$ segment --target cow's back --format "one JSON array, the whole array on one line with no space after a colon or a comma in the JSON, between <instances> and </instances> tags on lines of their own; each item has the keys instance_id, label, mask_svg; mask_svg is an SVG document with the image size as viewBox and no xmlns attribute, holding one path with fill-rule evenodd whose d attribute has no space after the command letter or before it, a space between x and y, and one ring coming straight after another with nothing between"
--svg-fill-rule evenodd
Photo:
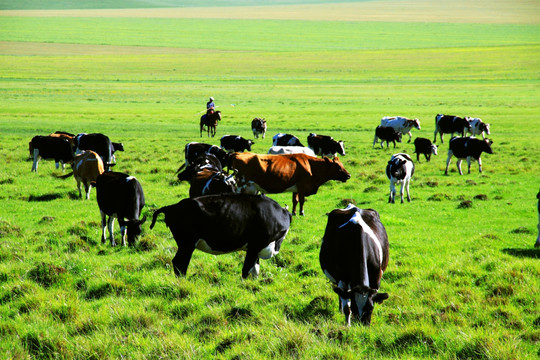
<instances>
[{"instance_id":1,"label":"cow's back","mask_svg":"<svg viewBox=\"0 0 540 360\"><path fill-rule=\"evenodd\" d=\"M139 217L140 212L145 205L144 193L140 184L137 179L127 174L116 172L105 172L97 177L96 184L97 199L98 205L101 211L110 216L116 213L119 218L135 219Z\"/></svg>"},{"instance_id":2,"label":"cow's back","mask_svg":"<svg viewBox=\"0 0 540 360\"><path fill-rule=\"evenodd\" d=\"M103 162L101 158L98 154L90 150L86 150L76 156L73 164L73 168L74 176L80 179L85 179L94 182L96 181L98 176L104 172L104 166Z\"/></svg>"}]
</instances>

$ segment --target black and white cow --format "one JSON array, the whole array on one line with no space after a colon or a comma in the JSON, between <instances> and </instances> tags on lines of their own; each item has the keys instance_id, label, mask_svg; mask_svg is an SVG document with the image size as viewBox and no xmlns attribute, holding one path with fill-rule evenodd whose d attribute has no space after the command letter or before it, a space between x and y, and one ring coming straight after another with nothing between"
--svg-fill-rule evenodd
<instances>
[{"instance_id":1,"label":"black and white cow","mask_svg":"<svg viewBox=\"0 0 540 360\"><path fill-rule=\"evenodd\" d=\"M233 175L229 175L222 171L221 163L219 161L213 154L203 154L192 164L189 164L182 172L178 174L178 179L181 181L188 181L190 184L189 197L191 198L205 195L209 195L225 193L231 193L236 192L236 182Z\"/></svg>"},{"instance_id":2,"label":"black and white cow","mask_svg":"<svg viewBox=\"0 0 540 360\"><path fill-rule=\"evenodd\" d=\"M146 215L142 220L138 220L145 204L145 199L143 190L140 184L136 178L124 173L114 172L105 172L97 177L96 184L97 200L101 215L101 219L102 235L101 240L104 244L106 240L106 226L108 227L111 247L116 245L113 234L114 219L117 218L121 229L122 245L126 246L126 227L127 229L127 242L132 247L135 243L136 237L140 235L142 231L141 225L146 221Z\"/></svg>"},{"instance_id":3,"label":"black and white cow","mask_svg":"<svg viewBox=\"0 0 540 360\"><path fill-rule=\"evenodd\" d=\"M339 296L340 311L344 313L346 322L350 327L351 314L364 325L370 326L374 303L381 303L389 297L387 293L379 293L383 273L386 269L389 261L389 245L386 230L381 222L377 211L370 209L360 209L350 204L346 209L336 209L329 213L327 224L321 246L319 258L322 270L333 285L333 289Z\"/></svg>"},{"instance_id":4,"label":"black and white cow","mask_svg":"<svg viewBox=\"0 0 540 360\"><path fill-rule=\"evenodd\" d=\"M477 160L479 167L479 172L482 173L482 163L480 157L483 151L489 154L494 154L491 147L492 141L488 139L481 140L471 137L454 137L450 140L449 147L448 156L446 164L445 175L447 175L451 157L454 156L458 159L457 163L457 167L460 175L462 175L461 164L462 160L466 159L468 166L468 172L470 175L471 159Z\"/></svg>"},{"instance_id":5,"label":"black and white cow","mask_svg":"<svg viewBox=\"0 0 540 360\"><path fill-rule=\"evenodd\" d=\"M304 147L304 146L296 136L289 134L281 133L279 133L273 136L273 146L300 146Z\"/></svg>"},{"instance_id":6,"label":"black and white cow","mask_svg":"<svg viewBox=\"0 0 540 360\"><path fill-rule=\"evenodd\" d=\"M38 163L41 158L46 159L55 159L56 167L58 170L60 162L64 172L66 163L72 163L74 158L74 149L68 140L63 138L52 136L41 136L39 135L32 138L29 145L31 156L33 156L33 163L31 171L37 172L38 167Z\"/></svg>"},{"instance_id":7,"label":"black and white cow","mask_svg":"<svg viewBox=\"0 0 540 360\"><path fill-rule=\"evenodd\" d=\"M244 250L246 254L241 276L246 279L250 273L257 277L259 270L259 258L268 259L277 254L288 231L292 217L290 213L273 200L263 195L233 194L223 194L197 197L185 199L176 204L160 208L154 213L152 223L150 227L152 230L159 214L165 213L165 222L171 231L178 245L178 250L172 261L175 275L185 275L193 252L196 248L207 253L216 255Z\"/></svg>"},{"instance_id":8,"label":"black and white cow","mask_svg":"<svg viewBox=\"0 0 540 360\"><path fill-rule=\"evenodd\" d=\"M262 136L262 139L264 139L266 134L267 128L267 123L265 119L263 118L254 118L252 121L251 126L254 137L258 139L259 136Z\"/></svg>"},{"instance_id":9,"label":"black and white cow","mask_svg":"<svg viewBox=\"0 0 540 360\"><path fill-rule=\"evenodd\" d=\"M112 148L112 162L116 162L115 152L118 151L124 152L125 150L123 144L118 142L111 142Z\"/></svg>"},{"instance_id":10,"label":"black and white cow","mask_svg":"<svg viewBox=\"0 0 540 360\"><path fill-rule=\"evenodd\" d=\"M218 159L221 164L222 169L226 167L228 162L229 154L218 146L204 143L192 142L186 144L184 151L185 155L185 162L177 171L177 173L181 171L184 167L194 163L201 155L206 154L212 154Z\"/></svg>"},{"instance_id":11,"label":"black and white cow","mask_svg":"<svg viewBox=\"0 0 540 360\"><path fill-rule=\"evenodd\" d=\"M242 152L246 150L251 152L251 145L255 144L252 140L248 140L240 136L234 135L224 135L220 140L221 148L229 152Z\"/></svg>"},{"instance_id":12,"label":"black and white cow","mask_svg":"<svg viewBox=\"0 0 540 360\"><path fill-rule=\"evenodd\" d=\"M372 147L374 147L378 139L382 140L381 141L381 149L385 140L387 144L387 149L389 146L389 142L393 142L395 149L396 145L396 141L401 144L402 138L402 132L397 132L391 127L376 126L378 127L375 130L375 135Z\"/></svg>"},{"instance_id":13,"label":"black and white cow","mask_svg":"<svg viewBox=\"0 0 540 360\"><path fill-rule=\"evenodd\" d=\"M409 135L409 139L408 142L411 142L412 137L411 130L413 128L420 130L421 128L419 119L410 119L405 117L397 116L391 117L382 117L380 125L386 127L392 127L395 131L400 133Z\"/></svg>"},{"instance_id":14,"label":"black and white cow","mask_svg":"<svg viewBox=\"0 0 540 360\"><path fill-rule=\"evenodd\" d=\"M97 153L102 159L105 169L105 171L109 171L112 166L114 166L113 159L114 147L108 136L100 133L90 133L92 134L80 133L75 138L75 142L77 149L77 153L79 153L83 150L91 150Z\"/></svg>"},{"instance_id":15,"label":"black and white cow","mask_svg":"<svg viewBox=\"0 0 540 360\"><path fill-rule=\"evenodd\" d=\"M440 134L441 143L443 143L443 134L448 133L452 135L452 137L454 133L459 133L463 138L465 135L465 133L471 129L471 125L467 119L465 118L449 115L438 114L435 118L435 122L434 143L436 142L437 134Z\"/></svg>"},{"instance_id":16,"label":"black and white cow","mask_svg":"<svg viewBox=\"0 0 540 360\"><path fill-rule=\"evenodd\" d=\"M386 174L390 182L390 188L389 203L394 203L396 191L395 185L401 183L400 197L402 204L404 201L404 187L406 190L408 203L411 199L409 190L410 180L414 174L415 166L409 154L399 153L393 155L389 161L386 168Z\"/></svg>"},{"instance_id":17,"label":"black and white cow","mask_svg":"<svg viewBox=\"0 0 540 360\"><path fill-rule=\"evenodd\" d=\"M331 136L323 135L318 135L314 133L310 133L307 138L308 145L317 155L321 156L334 157L338 154L341 155L345 155L344 142L334 140Z\"/></svg>"},{"instance_id":18,"label":"black and white cow","mask_svg":"<svg viewBox=\"0 0 540 360\"><path fill-rule=\"evenodd\" d=\"M308 148L309 147L293 146L273 146L268 150L268 154L282 155L285 154L296 154L300 153L315 157L317 156L312 149Z\"/></svg>"},{"instance_id":19,"label":"black and white cow","mask_svg":"<svg viewBox=\"0 0 540 360\"><path fill-rule=\"evenodd\" d=\"M437 146L430 141L429 139L419 137L421 138L415 138L414 145L415 145L415 149L414 153L416 153L417 157L417 161L419 161L419 157L421 153L422 154L424 155L427 162L429 162L432 154L437 156Z\"/></svg>"},{"instance_id":20,"label":"black and white cow","mask_svg":"<svg viewBox=\"0 0 540 360\"><path fill-rule=\"evenodd\" d=\"M537 195L538 203L537 207L538 213L538 236L535 245L535 247L540 247L540 190Z\"/></svg>"},{"instance_id":21,"label":"black and white cow","mask_svg":"<svg viewBox=\"0 0 540 360\"><path fill-rule=\"evenodd\" d=\"M490 124L485 123L479 118L467 118L471 126L469 130L468 131L471 135L472 136L482 135L482 138L485 139L485 137L484 133L488 135L490 135Z\"/></svg>"}]
</instances>

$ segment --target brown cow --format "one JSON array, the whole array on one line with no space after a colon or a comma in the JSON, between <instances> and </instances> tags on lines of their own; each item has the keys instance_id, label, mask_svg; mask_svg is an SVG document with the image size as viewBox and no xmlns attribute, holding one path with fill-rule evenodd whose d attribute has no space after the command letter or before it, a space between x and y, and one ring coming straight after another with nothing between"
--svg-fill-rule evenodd
<instances>
[{"instance_id":1,"label":"brown cow","mask_svg":"<svg viewBox=\"0 0 540 360\"><path fill-rule=\"evenodd\" d=\"M72 166L74 178L77 182L77 186L79 191L79 198L82 198L81 183L84 183L87 201L90 197L91 186L95 185L97 177L104 172L104 165L100 156L92 150L86 150L76 156Z\"/></svg>"},{"instance_id":2,"label":"brown cow","mask_svg":"<svg viewBox=\"0 0 540 360\"><path fill-rule=\"evenodd\" d=\"M264 193L272 193L293 192L293 209L292 214L296 216L296 206L300 202L300 215L304 215L303 208L305 197L316 193L319 187L324 183L330 180L338 180L344 182L350 178L350 174L345 169L337 157L332 160L325 158L321 159L302 154L268 155L261 155L249 153L233 153L231 160L231 167L237 171L236 177L239 191L249 193L260 191Z\"/></svg>"}]
</instances>

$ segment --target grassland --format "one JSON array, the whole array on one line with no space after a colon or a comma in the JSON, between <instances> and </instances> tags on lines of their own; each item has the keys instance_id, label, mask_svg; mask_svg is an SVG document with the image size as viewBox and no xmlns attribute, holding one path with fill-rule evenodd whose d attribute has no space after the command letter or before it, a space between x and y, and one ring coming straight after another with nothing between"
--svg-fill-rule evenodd
<instances>
[{"instance_id":1,"label":"grassland","mask_svg":"<svg viewBox=\"0 0 540 360\"><path fill-rule=\"evenodd\" d=\"M540 338L540 253L531 247L536 239L539 141L539 25L369 22L320 22L316 21L14 17L0 17L0 155L5 165L0 180L0 358L97 358L352 359L365 358L526 359L538 357ZM27 144L32 136L58 130L107 133L113 141L123 141L127 151L118 155L117 171L129 172L141 181L147 198L146 214L188 196L188 185L176 183L174 173L183 159L182 147L189 141L199 141L198 118L208 96L214 96L225 117L217 133L250 136L249 122L257 115L268 119L270 136L283 130L304 139L312 131L346 140L347 155L341 159L353 177L345 184L330 182L306 202L306 217L297 217L278 257L262 263L259 279L240 280L243 253L215 257L196 251L185 278L176 278L169 265L177 246L162 221L145 231L134 249L113 248L99 244L99 213L93 192L90 201L77 201L74 180L59 180L50 160L41 162L38 174L30 174ZM346 326L337 310L337 300L318 266L318 251L328 212L349 202L378 210L389 234L391 261L380 288L391 297L374 311L372 327ZM383 168L393 152L413 152L413 146L404 142L395 150L372 149L373 130L382 116L397 114L421 119L422 129L412 135L433 138L434 116L440 112L480 117L491 124L494 154L483 156L484 174L457 175L453 159L449 176L444 176L447 140L430 164L420 159L411 188L413 200L410 204L387 204L388 184ZM268 139L256 141L254 152L266 152L272 141ZM290 206L290 193L271 196ZM469 199L471 208L460 206Z\"/></svg>"}]
</instances>

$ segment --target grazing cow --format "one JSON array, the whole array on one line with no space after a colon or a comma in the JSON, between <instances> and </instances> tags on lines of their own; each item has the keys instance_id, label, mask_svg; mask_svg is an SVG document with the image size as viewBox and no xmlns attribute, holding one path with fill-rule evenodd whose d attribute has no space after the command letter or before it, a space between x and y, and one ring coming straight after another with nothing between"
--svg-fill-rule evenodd
<instances>
[{"instance_id":1,"label":"grazing cow","mask_svg":"<svg viewBox=\"0 0 540 360\"><path fill-rule=\"evenodd\" d=\"M401 183L400 197L403 204L404 200L404 188L406 189L408 202L411 201L409 190L410 181L414 173L415 167L411 157L407 154L399 153L393 155L387 165L386 170L386 174L390 182L390 190L389 203L394 203L396 191L395 185Z\"/></svg>"},{"instance_id":2,"label":"grazing cow","mask_svg":"<svg viewBox=\"0 0 540 360\"><path fill-rule=\"evenodd\" d=\"M446 133L452 134L456 133L460 133L463 138L467 130L468 132L471 128L471 125L467 119L465 118L449 115L438 114L435 118L435 122L434 143L436 142L437 134L438 132L440 135L441 143L443 143L443 134Z\"/></svg>"},{"instance_id":3,"label":"grazing cow","mask_svg":"<svg viewBox=\"0 0 540 360\"><path fill-rule=\"evenodd\" d=\"M83 133L77 135L75 142L77 146L77 153L79 153L83 150L91 150L97 153L101 157L106 171L110 171L110 167L114 166L112 157L114 150L114 148L108 136L100 133L96 133L88 134Z\"/></svg>"},{"instance_id":4,"label":"grazing cow","mask_svg":"<svg viewBox=\"0 0 540 360\"><path fill-rule=\"evenodd\" d=\"M417 156L417 161L419 161L419 157L421 153L424 155L427 162L429 162L432 154L437 156L437 146L430 141L429 139L423 138L419 137L421 138L416 138L414 142L415 148L415 152Z\"/></svg>"},{"instance_id":5,"label":"grazing cow","mask_svg":"<svg viewBox=\"0 0 540 360\"><path fill-rule=\"evenodd\" d=\"M292 197L293 207L292 215L296 215L296 206L300 202L300 215L304 215L304 205L305 197L317 193L319 187L324 183L330 180L338 180L344 182L350 178L350 174L345 169L337 157L332 160L328 158L321 159L302 154L272 155L260 155L249 153L233 153L231 159L231 166L236 172L237 183L241 192L254 193L260 192L265 193L271 193L294 192Z\"/></svg>"},{"instance_id":6,"label":"grazing cow","mask_svg":"<svg viewBox=\"0 0 540 360\"><path fill-rule=\"evenodd\" d=\"M96 153L90 150L85 150L76 156L72 165L73 173L75 179L77 183L77 187L79 192L79 198L82 198L81 183L84 185L87 201L90 197L91 186L96 184L97 177L104 172L104 166L101 157Z\"/></svg>"},{"instance_id":7,"label":"grazing cow","mask_svg":"<svg viewBox=\"0 0 540 360\"><path fill-rule=\"evenodd\" d=\"M266 134L267 128L267 123L265 119L263 118L254 118L252 121L251 126L254 137L258 139L258 138L261 134L263 140L264 139Z\"/></svg>"},{"instance_id":8,"label":"grazing cow","mask_svg":"<svg viewBox=\"0 0 540 360\"><path fill-rule=\"evenodd\" d=\"M408 134L409 138L408 142L411 142L412 137L411 130L412 128L421 129L419 119L409 119L405 117L395 116L397 117L383 117L381 120L381 126L394 128L395 131L404 134Z\"/></svg>"},{"instance_id":9,"label":"grazing cow","mask_svg":"<svg viewBox=\"0 0 540 360\"><path fill-rule=\"evenodd\" d=\"M207 128L207 136L210 137L210 136L214 137L216 133L216 129L218 124L218 121L221 121L222 117L221 116L221 111L214 111L216 112L212 112L209 114L205 114L201 116L200 121L200 137L202 137L202 133L204 129L205 125Z\"/></svg>"},{"instance_id":10,"label":"grazing cow","mask_svg":"<svg viewBox=\"0 0 540 360\"><path fill-rule=\"evenodd\" d=\"M178 178L180 181L187 180L190 184L189 197L192 198L204 195L208 195L226 193L236 192L236 183L234 179L234 175L229 175L222 171L221 165L215 156L211 154L203 154L192 164L188 165L185 170L178 174Z\"/></svg>"},{"instance_id":11,"label":"grazing cow","mask_svg":"<svg viewBox=\"0 0 540 360\"><path fill-rule=\"evenodd\" d=\"M535 247L540 247L540 190L538 194L537 193L538 204L537 208L538 212L538 220L539 218L538 227L538 237L535 244Z\"/></svg>"},{"instance_id":12,"label":"grazing cow","mask_svg":"<svg viewBox=\"0 0 540 360\"><path fill-rule=\"evenodd\" d=\"M468 131L472 136L481 135L484 140L485 138L484 132L488 135L490 135L490 124L485 123L479 118L467 118L471 126L469 130Z\"/></svg>"},{"instance_id":13,"label":"grazing cow","mask_svg":"<svg viewBox=\"0 0 540 360\"><path fill-rule=\"evenodd\" d=\"M337 155L335 154L345 155L344 145L344 141L336 141L330 136L322 135L318 135L314 133L310 133L307 139L308 145L317 155L322 156L333 157Z\"/></svg>"},{"instance_id":14,"label":"grazing cow","mask_svg":"<svg viewBox=\"0 0 540 360\"><path fill-rule=\"evenodd\" d=\"M340 311L344 313L346 322L350 327L351 314L364 325L369 326L375 303L381 303L389 297L387 293L379 293L381 279L389 261L389 246L387 234L385 228L381 222L377 211L370 209L361 209L350 204L346 209L336 209L328 214L328 219L320 250L319 260L323 272L333 285L333 289L339 296Z\"/></svg>"},{"instance_id":15,"label":"grazing cow","mask_svg":"<svg viewBox=\"0 0 540 360\"><path fill-rule=\"evenodd\" d=\"M273 136L273 146L300 146L304 147L304 146L296 136L289 134L279 133Z\"/></svg>"},{"instance_id":16,"label":"grazing cow","mask_svg":"<svg viewBox=\"0 0 540 360\"><path fill-rule=\"evenodd\" d=\"M251 146L255 143L251 140L247 140L240 136L232 135L224 135L220 140L221 148L229 152L242 152L246 150L251 152Z\"/></svg>"},{"instance_id":17,"label":"grazing cow","mask_svg":"<svg viewBox=\"0 0 540 360\"><path fill-rule=\"evenodd\" d=\"M225 168L228 163L229 154L218 146L204 143L192 142L187 144L186 145L184 150L185 156L185 162L176 172L180 172L182 169L190 164L193 164L201 155L206 154L212 154L218 159L221 164L221 168Z\"/></svg>"},{"instance_id":18,"label":"grazing cow","mask_svg":"<svg viewBox=\"0 0 540 360\"><path fill-rule=\"evenodd\" d=\"M38 163L41 158L46 159L54 159L56 164L56 168L59 169L59 163L62 163L62 171L65 171L65 163L72 163L74 157L73 148L68 140L64 138L51 136L41 136L39 135L32 138L29 145L31 153L33 157L33 163L31 171L37 172L38 167Z\"/></svg>"},{"instance_id":19,"label":"grazing cow","mask_svg":"<svg viewBox=\"0 0 540 360\"><path fill-rule=\"evenodd\" d=\"M154 227L157 218L160 213L165 213L165 222L171 231L178 245L178 250L172 261L175 275L185 275L193 252L196 248L207 253L216 255L244 250L246 254L242 271L242 277L247 278L250 273L255 277L259 275L259 258L268 259L278 253L282 243L290 227L291 217L290 213L273 200L263 195L233 194L223 194L205 196L181 200L179 203L161 208L155 211L150 229Z\"/></svg>"},{"instance_id":20,"label":"grazing cow","mask_svg":"<svg viewBox=\"0 0 540 360\"><path fill-rule=\"evenodd\" d=\"M127 241L130 247L135 244L136 237L140 235L142 231L141 225L145 222L146 216L139 220L140 215L145 204L145 199L143 190L140 184L136 178L124 173L114 172L105 172L98 176L96 182L97 200L101 215L102 236L101 240L104 244L106 240L106 232L105 227L107 226L109 231L111 247L116 245L113 234L114 218L117 218L121 229L122 245L126 246L126 227L127 229Z\"/></svg>"},{"instance_id":21,"label":"grazing cow","mask_svg":"<svg viewBox=\"0 0 540 360\"><path fill-rule=\"evenodd\" d=\"M457 163L457 167L460 175L462 175L461 164L462 160L466 159L468 166L468 172L470 175L471 158L477 160L480 174L482 171L481 153L485 152L489 154L494 154L491 147L492 141L488 139L481 140L471 137L454 137L450 140L449 147L448 156L446 164L445 175L447 175L451 157L454 156L458 159Z\"/></svg>"},{"instance_id":22,"label":"grazing cow","mask_svg":"<svg viewBox=\"0 0 540 360\"><path fill-rule=\"evenodd\" d=\"M309 156L316 157L316 155L313 150L307 147L293 146L273 146L268 150L268 154L280 155L283 154L294 154L301 153L305 154Z\"/></svg>"},{"instance_id":23,"label":"grazing cow","mask_svg":"<svg viewBox=\"0 0 540 360\"><path fill-rule=\"evenodd\" d=\"M393 142L395 149L396 145L396 141L401 144L402 138L402 132L396 132L394 128L390 127L377 126L375 130L375 135L373 145L373 149L378 139L382 140L381 141L381 149L385 140L387 144L387 149L389 146L389 142Z\"/></svg>"}]
</instances>

